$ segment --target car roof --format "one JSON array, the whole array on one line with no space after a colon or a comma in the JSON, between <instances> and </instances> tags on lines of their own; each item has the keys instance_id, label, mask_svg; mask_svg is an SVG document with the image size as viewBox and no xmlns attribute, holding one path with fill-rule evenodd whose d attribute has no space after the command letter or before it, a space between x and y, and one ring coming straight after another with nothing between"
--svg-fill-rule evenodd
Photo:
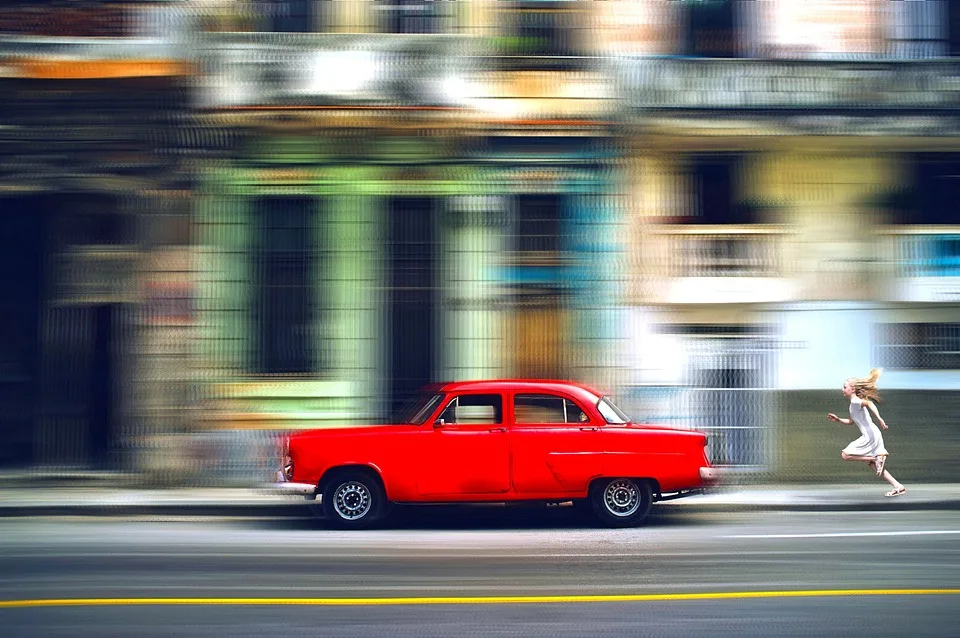
<instances>
[{"instance_id":1,"label":"car roof","mask_svg":"<svg viewBox=\"0 0 960 638\"><path fill-rule=\"evenodd\" d=\"M593 397L598 397L605 394L592 387L575 381L557 380L519 379L499 379L497 380L476 380L440 383L432 384L423 388L424 391L443 392L483 391L502 391L506 390L527 392L546 391L565 392L585 399Z\"/></svg>"}]
</instances>

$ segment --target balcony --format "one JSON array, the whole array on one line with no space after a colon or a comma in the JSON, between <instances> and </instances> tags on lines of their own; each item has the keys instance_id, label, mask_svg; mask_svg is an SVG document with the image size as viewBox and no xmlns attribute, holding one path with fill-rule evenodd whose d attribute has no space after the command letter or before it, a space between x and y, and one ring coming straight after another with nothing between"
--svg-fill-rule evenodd
<instances>
[{"instance_id":1,"label":"balcony","mask_svg":"<svg viewBox=\"0 0 960 638\"><path fill-rule=\"evenodd\" d=\"M675 58L621 58L612 63L618 86L627 106L638 118L666 117L673 113L696 111L703 115L733 113L786 124L784 132L839 134L888 134L927 133L940 136L955 135L956 125L947 126L930 114L955 113L960 105L960 65L954 60L892 61L847 61ZM909 117L923 113L926 117Z\"/></svg>"},{"instance_id":2,"label":"balcony","mask_svg":"<svg viewBox=\"0 0 960 638\"><path fill-rule=\"evenodd\" d=\"M365 109L374 118L392 109L434 111L440 119L449 111L457 121L507 122L589 120L611 116L617 103L609 80L595 69L575 71L563 70L503 70L489 40L474 36L423 34L415 35L312 33L204 33L198 52L204 78L199 98L200 107L219 110L315 108Z\"/></svg>"},{"instance_id":3,"label":"balcony","mask_svg":"<svg viewBox=\"0 0 960 638\"><path fill-rule=\"evenodd\" d=\"M912 302L957 302L960 298L960 226L901 226L884 231L881 236L882 254L889 259L891 280L888 296L891 301Z\"/></svg>"},{"instance_id":4,"label":"balcony","mask_svg":"<svg viewBox=\"0 0 960 638\"><path fill-rule=\"evenodd\" d=\"M323 106L361 107L365 106L430 107L456 108L463 105L460 95L471 49L476 40L466 36L425 34L420 35L311 33L207 33L203 34L198 53L205 79L200 98L201 106L208 108Z\"/></svg>"},{"instance_id":5,"label":"balcony","mask_svg":"<svg viewBox=\"0 0 960 638\"><path fill-rule=\"evenodd\" d=\"M755 225L733 226L671 224L653 226L645 231L641 246L643 270L641 293L644 302L679 304L768 303L792 300L796 294L794 282L789 278L786 253L789 235L785 227L773 225Z\"/></svg>"}]
</instances>

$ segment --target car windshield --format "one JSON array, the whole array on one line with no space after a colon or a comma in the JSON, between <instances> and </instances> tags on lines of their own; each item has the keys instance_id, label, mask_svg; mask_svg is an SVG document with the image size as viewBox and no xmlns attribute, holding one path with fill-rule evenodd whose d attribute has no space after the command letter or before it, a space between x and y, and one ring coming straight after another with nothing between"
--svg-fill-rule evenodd
<instances>
[{"instance_id":1,"label":"car windshield","mask_svg":"<svg viewBox=\"0 0 960 638\"><path fill-rule=\"evenodd\" d=\"M421 425L430 415L436 408L444 396L442 393L423 393L415 396L403 407L398 414L397 423Z\"/></svg>"},{"instance_id":2,"label":"car windshield","mask_svg":"<svg viewBox=\"0 0 960 638\"><path fill-rule=\"evenodd\" d=\"M629 423L630 419L616 406L608 396L602 396L599 400L596 407L608 424L616 424Z\"/></svg>"}]
</instances>

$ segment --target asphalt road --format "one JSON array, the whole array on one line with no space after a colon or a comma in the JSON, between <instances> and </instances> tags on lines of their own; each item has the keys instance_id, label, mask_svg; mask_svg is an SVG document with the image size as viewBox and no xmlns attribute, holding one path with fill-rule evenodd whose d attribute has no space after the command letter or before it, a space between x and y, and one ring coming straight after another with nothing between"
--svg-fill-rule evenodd
<instances>
[{"instance_id":1,"label":"asphalt road","mask_svg":"<svg viewBox=\"0 0 960 638\"><path fill-rule=\"evenodd\" d=\"M646 526L625 531L589 528L568 512L529 513L498 509L465 512L455 508L401 514L392 528L363 532L333 532L306 520L41 518L0 520L0 601L0 635L7 636L468 636L793 636L954 636L960 612L960 511L702 513L677 508L657 508Z\"/></svg>"}]
</instances>

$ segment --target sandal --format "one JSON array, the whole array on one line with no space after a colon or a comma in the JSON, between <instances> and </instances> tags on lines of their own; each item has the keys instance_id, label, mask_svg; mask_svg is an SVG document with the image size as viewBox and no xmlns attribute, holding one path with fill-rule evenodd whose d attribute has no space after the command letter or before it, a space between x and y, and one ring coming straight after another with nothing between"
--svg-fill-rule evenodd
<instances>
[{"instance_id":1,"label":"sandal","mask_svg":"<svg viewBox=\"0 0 960 638\"><path fill-rule=\"evenodd\" d=\"M875 459L875 464L876 474L879 476L883 474L884 468L887 455L878 455Z\"/></svg>"},{"instance_id":2,"label":"sandal","mask_svg":"<svg viewBox=\"0 0 960 638\"><path fill-rule=\"evenodd\" d=\"M886 493L885 494L886 497L896 497L906 492L906 488L902 486Z\"/></svg>"}]
</instances>

